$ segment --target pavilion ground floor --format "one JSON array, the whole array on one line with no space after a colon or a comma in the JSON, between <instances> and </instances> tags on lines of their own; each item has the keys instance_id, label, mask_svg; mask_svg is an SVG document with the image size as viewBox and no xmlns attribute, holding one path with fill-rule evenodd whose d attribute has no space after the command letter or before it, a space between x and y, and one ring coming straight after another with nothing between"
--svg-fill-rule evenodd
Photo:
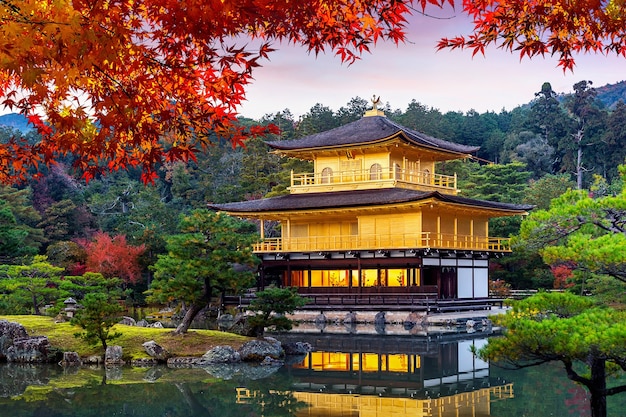
<instances>
[{"instance_id":1,"label":"pavilion ground floor","mask_svg":"<svg viewBox=\"0 0 626 417\"><path fill-rule=\"evenodd\" d=\"M491 308L493 300L489 298L489 285L488 280L489 254L468 252L432 252L427 254L404 251L377 251L371 252L305 253L283 255L263 255L259 276L259 290L271 284L289 287L297 287L300 294L309 298L309 302L305 308L315 310L327 310L340 308L344 310L414 310L435 311L481 309Z\"/></svg>"}]
</instances>

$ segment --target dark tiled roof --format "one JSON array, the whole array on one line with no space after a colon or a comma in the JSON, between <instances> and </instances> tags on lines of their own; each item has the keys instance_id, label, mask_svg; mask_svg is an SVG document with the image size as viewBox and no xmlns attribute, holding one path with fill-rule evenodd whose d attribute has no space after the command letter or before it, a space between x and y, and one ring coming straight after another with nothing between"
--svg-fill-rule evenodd
<instances>
[{"instance_id":1,"label":"dark tiled roof","mask_svg":"<svg viewBox=\"0 0 626 417\"><path fill-rule=\"evenodd\" d=\"M336 147L375 142L403 132L407 140L415 144L439 149L450 152L466 154L477 151L479 147L466 146L435 138L400 125L382 116L368 116L351 123L333 129L294 140L272 141L266 143L271 147L278 150L289 150L308 149L326 147Z\"/></svg>"},{"instance_id":2,"label":"dark tiled roof","mask_svg":"<svg viewBox=\"0 0 626 417\"><path fill-rule=\"evenodd\" d=\"M489 209L524 212L533 208L535 206L484 201L443 194L436 192L426 192L396 188L367 190L298 194L293 194L264 199L222 204L208 204L210 209L227 211L233 213L268 212L349 207L362 206L383 205L410 202L433 198L445 202Z\"/></svg>"}]
</instances>

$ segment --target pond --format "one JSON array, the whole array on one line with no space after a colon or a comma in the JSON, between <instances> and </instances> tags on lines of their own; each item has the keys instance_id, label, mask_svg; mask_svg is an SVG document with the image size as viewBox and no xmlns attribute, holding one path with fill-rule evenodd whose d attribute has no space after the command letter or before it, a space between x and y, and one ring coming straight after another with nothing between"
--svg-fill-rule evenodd
<instances>
[{"instance_id":1,"label":"pond","mask_svg":"<svg viewBox=\"0 0 626 417\"><path fill-rule=\"evenodd\" d=\"M515 371L505 371L474 358L469 351L470 346L480 346L487 342L483 335L458 334L441 337L407 337L364 335L293 334L288 336L313 341L318 350L283 367L227 366L179 369L163 366L148 368L76 368L64 369L59 366L23 366L12 364L0 365L0 417L93 417L115 416L178 417L237 416L386 417L453 416L457 417L504 416L509 417L588 416L588 400L584 390L567 379L561 367L555 364ZM609 399L609 415L622 415L626 402L626 394Z\"/></svg>"}]
</instances>

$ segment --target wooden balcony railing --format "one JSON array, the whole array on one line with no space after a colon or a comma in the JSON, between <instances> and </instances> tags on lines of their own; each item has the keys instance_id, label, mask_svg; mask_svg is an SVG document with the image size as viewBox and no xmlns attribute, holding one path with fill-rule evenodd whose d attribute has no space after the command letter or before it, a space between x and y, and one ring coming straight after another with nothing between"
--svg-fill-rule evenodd
<instances>
[{"instance_id":1,"label":"wooden balcony railing","mask_svg":"<svg viewBox=\"0 0 626 417\"><path fill-rule=\"evenodd\" d=\"M291 238L268 238L255 245L254 252L303 252L349 250L412 249L441 249L472 250L502 252L510 252L509 239L505 238L446 234L440 234L425 232L420 234L366 235L349 235L315 236Z\"/></svg>"},{"instance_id":2,"label":"wooden balcony railing","mask_svg":"<svg viewBox=\"0 0 626 417\"><path fill-rule=\"evenodd\" d=\"M350 185L367 183L378 184L386 182L399 182L436 188L437 189L452 190L456 191L457 187L457 179L456 174L453 176L431 173L427 171L418 171L406 170L398 168L388 168L375 171L369 169L361 170L337 171L330 173L291 173L291 189L297 191L298 188L305 188L342 185Z\"/></svg>"}]
</instances>

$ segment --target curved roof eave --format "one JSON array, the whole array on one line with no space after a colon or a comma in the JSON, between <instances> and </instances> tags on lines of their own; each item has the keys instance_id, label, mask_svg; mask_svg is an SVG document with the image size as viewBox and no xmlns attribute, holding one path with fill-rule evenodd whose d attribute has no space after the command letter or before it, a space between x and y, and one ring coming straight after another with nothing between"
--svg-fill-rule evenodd
<instances>
[{"instance_id":1,"label":"curved roof eave","mask_svg":"<svg viewBox=\"0 0 626 417\"><path fill-rule=\"evenodd\" d=\"M297 139L282 141L269 141L265 142L268 146L280 151L303 151L324 148L337 148L349 146L373 144L383 142L401 134L403 138L413 144L445 152L463 155L477 151L479 147L463 145L432 137L423 133L402 126L382 116L369 116L336 128Z\"/></svg>"},{"instance_id":2,"label":"curved roof eave","mask_svg":"<svg viewBox=\"0 0 626 417\"><path fill-rule=\"evenodd\" d=\"M312 210L337 209L353 207L390 205L408 203L434 199L447 203L489 211L496 211L513 215L525 214L535 206L529 205L513 204L471 199L457 196L442 194L438 192L428 192L404 189L392 189L366 190L333 192L302 194L291 194L278 197L264 199L222 204L208 204L209 209L220 210L235 214L255 215L306 210Z\"/></svg>"}]
</instances>

